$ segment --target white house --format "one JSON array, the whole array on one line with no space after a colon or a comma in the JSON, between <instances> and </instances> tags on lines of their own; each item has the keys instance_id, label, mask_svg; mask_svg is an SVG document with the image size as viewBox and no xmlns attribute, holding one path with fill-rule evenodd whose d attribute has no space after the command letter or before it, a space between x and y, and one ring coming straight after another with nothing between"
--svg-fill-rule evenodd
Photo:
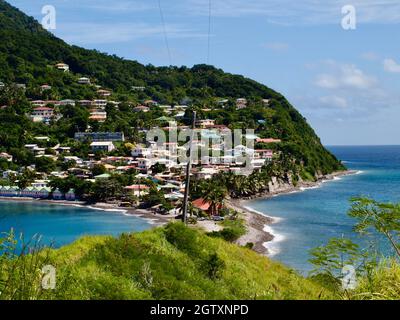
<instances>
[{"instance_id":1,"label":"white house","mask_svg":"<svg viewBox=\"0 0 400 320\"><path fill-rule=\"evenodd\" d=\"M86 77L82 77L78 79L78 83L81 84L85 84L83 85L89 84L91 83L90 79Z\"/></svg>"},{"instance_id":2,"label":"white house","mask_svg":"<svg viewBox=\"0 0 400 320\"><path fill-rule=\"evenodd\" d=\"M196 121L196 125L202 128L205 128L210 126L214 126L215 124L215 120L207 119L203 120L198 120Z\"/></svg>"},{"instance_id":3,"label":"white house","mask_svg":"<svg viewBox=\"0 0 400 320\"><path fill-rule=\"evenodd\" d=\"M99 89L97 92L97 93L99 96L106 97L111 96L111 91L102 89Z\"/></svg>"},{"instance_id":4,"label":"white house","mask_svg":"<svg viewBox=\"0 0 400 320\"><path fill-rule=\"evenodd\" d=\"M96 108L103 109L107 106L107 100L101 99L96 99L92 101L91 105Z\"/></svg>"},{"instance_id":5,"label":"white house","mask_svg":"<svg viewBox=\"0 0 400 320\"><path fill-rule=\"evenodd\" d=\"M146 158L150 156L151 154L151 149L149 148L144 147L139 145L137 145L132 151L131 153L133 157L137 157Z\"/></svg>"},{"instance_id":6,"label":"white house","mask_svg":"<svg viewBox=\"0 0 400 320\"><path fill-rule=\"evenodd\" d=\"M90 145L91 148L93 152L100 151L110 152L114 150L115 148L114 144L110 141L106 141L102 142L98 141L100 142L92 142Z\"/></svg>"},{"instance_id":7,"label":"white house","mask_svg":"<svg viewBox=\"0 0 400 320\"><path fill-rule=\"evenodd\" d=\"M89 119L100 122L104 122L107 118L107 113L105 111L97 110L91 110Z\"/></svg>"},{"instance_id":8,"label":"white house","mask_svg":"<svg viewBox=\"0 0 400 320\"><path fill-rule=\"evenodd\" d=\"M65 72L69 71L69 65L64 63L59 63L54 66L59 70L61 70Z\"/></svg>"},{"instance_id":9,"label":"white house","mask_svg":"<svg viewBox=\"0 0 400 320\"><path fill-rule=\"evenodd\" d=\"M67 99L59 101L59 104L62 106L66 106L68 105L75 106L75 101L71 99Z\"/></svg>"},{"instance_id":10,"label":"white house","mask_svg":"<svg viewBox=\"0 0 400 320\"><path fill-rule=\"evenodd\" d=\"M152 160L145 158L138 158L138 169L146 171L150 169L150 168L153 164Z\"/></svg>"}]
</instances>

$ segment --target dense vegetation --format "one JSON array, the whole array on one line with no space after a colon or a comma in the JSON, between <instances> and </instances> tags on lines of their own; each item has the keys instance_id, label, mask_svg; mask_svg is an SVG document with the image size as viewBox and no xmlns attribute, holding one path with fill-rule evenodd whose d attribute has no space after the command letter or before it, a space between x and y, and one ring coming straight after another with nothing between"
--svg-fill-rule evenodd
<instances>
[{"instance_id":1,"label":"dense vegetation","mask_svg":"<svg viewBox=\"0 0 400 320\"><path fill-rule=\"evenodd\" d=\"M141 142L138 128L148 128L157 123L153 120L163 115L161 108L154 108L148 113L134 113L131 108L147 99L153 99L162 104L187 104L193 109L197 109L199 117L216 119L217 124L225 124L231 128L254 129L261 138L269 137L282 139L282 143L273 147L292 157L302 169L303 175L312 178L317 174L324 174L343 168L336 158L324 148L316 134L299 113L282 95L263 85L239 75L233 75L208 65L197 65L191 68L185 67L155 67L101 53L95 50L88 50L67 44L42 28L34 19L27 16L4 1L0 0L0 80L8 86L0 92L0 106L8 106L0 111L0 125L2 129L0 133L0 151L10 152L19 164L25 165L30 159L22 147L25 143L30 143L35 135L51 136L51 143L59 142L73 147L73 151L83 155L88 151L87 145L75 142L71 139L76 131L86 129L89 124L93 131L123 131L130 142ZM76 80L82 76L89 77L93 83L113 91L112 99L123 102L118 107L107 106L108 120L101 124L89 120L88 110L82 106L60 108L61 120L50 125L34 124L27 119L26 114L32 109L27 99L96 99L96 86L79 85ZM249 101L247 109L236 110L235 102L236 98L245 98ZM63 72L55 69L54 65L59 62L66 62L70 67L71 72ZM13 82L27 85L25 91L12 87ZM51 85L51 90L41 91L39 87L44 84ZM145 91L134 91L131 86L145 86ZM190 121L190 109L183 120L187 125ZM221 108L217 102L222 99L226 99L225 108ZM261 99L271 99L268 107L262 104ZM128 150L121 148L115 153L124 154ZM210 111L201 110L205 105Z\"/></svg>"}]
</instances>

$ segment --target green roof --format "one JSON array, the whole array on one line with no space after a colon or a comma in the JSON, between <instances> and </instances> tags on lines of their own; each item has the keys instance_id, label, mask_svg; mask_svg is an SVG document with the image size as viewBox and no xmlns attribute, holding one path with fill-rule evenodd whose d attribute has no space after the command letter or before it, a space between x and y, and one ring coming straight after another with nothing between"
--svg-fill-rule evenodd
<instances>
[{"instance_id":1,"label":"green roof","mask_svg":"<svg viewBox=\"0 0 400 320\"><path fill-rule=\"evenodd\" d=\"M97 179L107 179L111 177L111 175L107 173L103 173L105 174L98 175L93 178Z\"/></svg>"},{"instance_id":2,"label":"green roof","mask_svg":"<svg viewBox=\"0 0 400 320\"><path fill-rule=\"evenodd\" d=\"M157 117L156 121L163 121L167 122L170 121L174 121L173 119L165 116L163 116L158 118Z\"/></svg>"}]
</instances>

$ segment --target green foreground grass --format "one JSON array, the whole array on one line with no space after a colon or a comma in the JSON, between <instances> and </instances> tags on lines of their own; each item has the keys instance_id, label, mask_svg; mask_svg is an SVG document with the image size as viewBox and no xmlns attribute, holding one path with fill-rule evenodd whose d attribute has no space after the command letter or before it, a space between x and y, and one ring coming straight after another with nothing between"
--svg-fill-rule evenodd
<instances>
[{"instance_id":1,"label":"green foreground grass","mask_svg":"<svg viewBox=\"0 0 400 320\"><path fill-rule=\"evenodd\" d=\"M254 252L214 237L210 237L198 230L186 227L180 223L172 223L167 226L139 233L125 234L118 238L106 237L84 237L70 245L41 254L43 260L55 266L57 271L57 284L55 290L40 290L40 275L25 279L22 272L11 281L10 290L3 291L2 299L14 298L23 299L324 299L333 298L332 294L326 289L309 280L302 277L293 271ZM29 286L29 292L23 292ZM36 290L31 288L37 286Z\"/></svg>"},{"instance_id":2,"label":"green foreground grass","mask_svg":"<svg viewBox=\"0 0 400 320\"><path fill-rule=\"evenodd\" d=\"M45 249L25 255L14 255L15 242L2 238L0 242L3 252L0 256L0 300L5 299L25 300L44 299L102 300L111 299L154 299L167 300L184 299L215 299L222 300L247 299L398 299L400 295L400 268L397 260L391 259L383 260L365 276L359 277L357 288L350 291L342 290L338 283L334 285L322 276L318 277L306 278L279 263L275 262L244 247L240 247L212 234L208 235L198 229L186 227L178 221L166 226L138 233L124 234L117 238L106 236L100 237L92 236L84 237L71 244L58 249ZM50 264L56 268L56 286L54 290L43 290L42 285L43 278L42 267ZM6 244L10 244L9 249L5 250Z\"/></svg>"}]
</instances>

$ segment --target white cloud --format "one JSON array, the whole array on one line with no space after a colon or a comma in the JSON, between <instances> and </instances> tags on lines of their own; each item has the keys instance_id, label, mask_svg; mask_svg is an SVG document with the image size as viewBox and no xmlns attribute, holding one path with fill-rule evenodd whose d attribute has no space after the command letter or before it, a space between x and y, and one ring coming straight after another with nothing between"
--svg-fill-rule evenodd
<instances>
[{"instance_id":1,"label":"white cloud","mask_svg":"<svg viewBox=\"0 0 400 320\"><path fill-rule=\"evenodd\" d=\"M335 67L332 73L327 73L318 75L315 82L316 85L322 88L331 89L354 89L365 90L370 88L376 85L377 81L374 77L367 75L361 70L354 65L346 64L338 65L340 64L334 64Z\"/></svg>"},{"instance_id":2,"label":"white cloud","mask_svg":"<svg viewBox=\"0 0 400 320\"><path fill-rule=\"evenodd\" d=\"M383 62L384 66L384 70L391 73L400 73L400 64L396 63L397 62L392 59L385 59Z\"/></svg>"},{"instance_id":3,"label":"white cloud","mask_svg":"<svg viewBox=\"0 0 400 320\"><path fill-rule=\"evenodd\" d=\"M348 105L348 103L346 99L345 98L334 95L332 96L326 96L322 97L319 99L321 103L327 106L331 107L342 108L346 108Z\"/></svg>"}]
</instances>

